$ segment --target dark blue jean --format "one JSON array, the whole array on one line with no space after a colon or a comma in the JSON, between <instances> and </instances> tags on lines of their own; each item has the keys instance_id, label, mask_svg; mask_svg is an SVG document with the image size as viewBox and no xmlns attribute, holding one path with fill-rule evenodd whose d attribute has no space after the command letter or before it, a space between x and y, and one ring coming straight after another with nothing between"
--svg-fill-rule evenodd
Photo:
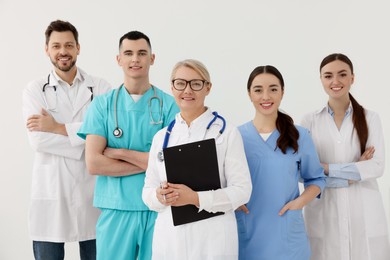
<instances>
[{"instance_id":1,"label":"dark blue jean","mask_svg":"<svg viewBox=\"0 0 390 260\"><path fill-rule=\"evenodd\" d=\"M33 241L33 248L34 256L36 260L63 260L65 255L64 248L64 243L47 242L41 241ZM80 256L81 260L96 260L96 240L88 240L86 241L79 242Z\"/></svg>"}]
</instances>

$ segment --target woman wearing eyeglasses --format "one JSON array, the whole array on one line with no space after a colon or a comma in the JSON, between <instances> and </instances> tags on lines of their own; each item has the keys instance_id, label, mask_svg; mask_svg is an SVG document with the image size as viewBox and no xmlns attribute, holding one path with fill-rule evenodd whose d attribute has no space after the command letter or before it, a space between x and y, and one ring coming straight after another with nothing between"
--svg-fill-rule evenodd
<instances>
[{"instance_id":1,"label":"woman wearing eyeglasses","mask_svg":"<svg viewBox=\"0 0 390 260\"><path fill-rule=\"evenodd\" d=\"M143 194L143 200L150 209L159 212L156 220L153 241L152 257L159 260L170 259L222 259L226 260L238 258L238 239L236 222L234 210L248 201L252 190L249 171L240 134L236 128L226 123L223 118L212 113L211 109L206 106L204 102L212 87L209 74L205 66L197 60L185 60L176 64L171 75L171 87L173 95L180 109L180 113L176 115L175 122L168 127L159 131L155 136L151 147ZM164 159L157 155L163 148L196 142L211 138L215 139L221 189L202 191L196 192L184 184L166 182L167 178ZM212 213L222 212L225 214L185 224L173 226L171 207L179 207L185 205L193 205L197 207L199 212L204 211ZM202 160L196 163L202 164ZM185 175L186 171L181 172Z\"/></svg>"}]
</instances>

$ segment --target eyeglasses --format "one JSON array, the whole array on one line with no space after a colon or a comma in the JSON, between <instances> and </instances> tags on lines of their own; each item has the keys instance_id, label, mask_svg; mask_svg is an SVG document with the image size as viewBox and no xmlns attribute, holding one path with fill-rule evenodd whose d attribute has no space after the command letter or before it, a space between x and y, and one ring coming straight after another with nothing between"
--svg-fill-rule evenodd
<instances>
[{"instance_id":1,"label":"eyeglasses","mask_svg":"<svg viewBox=\"0 0 390 260\"><path fill-rule=\"evenodd\" d=\"M188 83L190 87L193 91L199 91L203 89L204 85L209 83L209 82L205 80L195 79L189 81L182 79L173 79L172 82L174 88L179 91L184 91L187 86Z\"/></svg>"}]
</instances>

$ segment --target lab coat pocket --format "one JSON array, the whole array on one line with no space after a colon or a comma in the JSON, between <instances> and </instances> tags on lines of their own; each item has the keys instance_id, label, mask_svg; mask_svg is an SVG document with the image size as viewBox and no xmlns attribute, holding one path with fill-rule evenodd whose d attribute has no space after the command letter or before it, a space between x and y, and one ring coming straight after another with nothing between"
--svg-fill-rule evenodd
<instances>
[{"instance_id":1,"label":"lab coat pocket","mask_svg":"<svg viewBox=\"0 0 390 260\"><path fill-rule=\"evenodd\" d=\"M53 165L37 165L34 169L32 179L32 185L31 189L32 193L32 199L56 199L58 191L58 172L57 168Z\"/></svg>"}]
</instances>

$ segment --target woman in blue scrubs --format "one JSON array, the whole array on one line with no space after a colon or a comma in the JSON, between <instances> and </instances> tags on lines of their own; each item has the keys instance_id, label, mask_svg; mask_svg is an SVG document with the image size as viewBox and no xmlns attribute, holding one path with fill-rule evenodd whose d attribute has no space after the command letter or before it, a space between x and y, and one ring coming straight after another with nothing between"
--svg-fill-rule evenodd
<instances>
[{"instance_id":1,"label":"woman in blue scrubs","mask_svg":"<svg viewBox=\"0 0 390 260\"><path fill-rule=\"evenodd\" d=\"M295 126L291 117L278 110L284 94L284 81L282 75L275 67L268 65L255 68L249 77L247 87L249 97L255 108L255 118L239 127L243 140L252 180L253 189L250 201L236 212L238 224L239 240L239 259L274 260L304 260L310 258L310 248L305 229L302 212L302 208L309 202L319 196L325 184L324 173L311 138L307 130L299 126ZM301 195L298 185L299 180L303 182L305 189Z\"/></svg>"}]
</instances>

